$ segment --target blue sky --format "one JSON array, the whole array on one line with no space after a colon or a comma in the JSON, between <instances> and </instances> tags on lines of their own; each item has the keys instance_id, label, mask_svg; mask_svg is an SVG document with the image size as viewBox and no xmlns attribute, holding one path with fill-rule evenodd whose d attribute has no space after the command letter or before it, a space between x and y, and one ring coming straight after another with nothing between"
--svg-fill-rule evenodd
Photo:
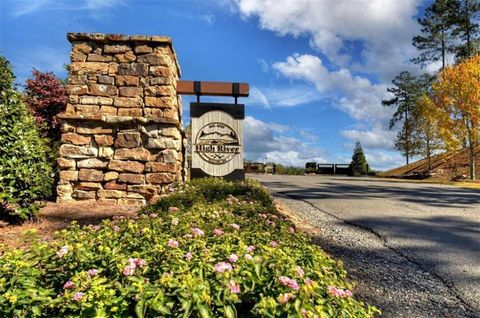
<instances>
[{"instance_id":1,"label":"blue sky","mask_svg":"<svg viewBox=\"0 0 480 318\"><path fill-rule=\"evenodd\" d=\"M18 83L22 84L30 75L33 67L45 71L52 71L61 77L67 77L62 64L68 63L70 44L66 38L66 32L90 32L165 35L172 37L182 70L182 79L249 82L252 96L240 100L246 104L245 136L246 158L255 161L269 160L289 165L302 165L307 161L349 163L355 141L359 140L363 145L369 162L375 169L384 169L403 164L404 159L392 149L396 133L387 129L391 111L380 106L381 99L388 97L386 89L394 75L405 69L417 73L421 71L408 61L418 53L411 45L411 37L419 32L416 18L426 5L420 0L360 0L304 1L282 0L161 1L93 0L66 1L56 0L0 0L0 52L12 62ZM185 124L188 123L189 98L184 97ZM438 68L437 64L427 65L428 72ZM232 99L210 99L223 101Z\"/></svg>"}]
</instances>

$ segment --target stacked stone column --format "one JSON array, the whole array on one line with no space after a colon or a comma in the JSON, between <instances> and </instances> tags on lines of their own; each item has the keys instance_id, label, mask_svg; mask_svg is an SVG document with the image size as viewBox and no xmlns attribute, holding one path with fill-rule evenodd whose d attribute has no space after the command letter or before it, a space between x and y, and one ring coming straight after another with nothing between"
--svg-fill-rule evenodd
<instances>
[{"instance_id":1,"label":"stacked stone column","mask_svg":"<svg viewBox=\"0 0 480 318\"><path fill-rule=\"evenodd\" d=\"M176 93L176 82L181 74L170 38L161 36L130 36L105 34L69 33L68 38L72 45L70 72L67 89L69 96L66 111L58 116L62 123L62 143L59 153L60 182L57 187L58 201L91 200L130 205L141 205L154 201L167 192L171 183L184 180L183 133L181 123L181 103Z\"/></svg>"}]
</instances>

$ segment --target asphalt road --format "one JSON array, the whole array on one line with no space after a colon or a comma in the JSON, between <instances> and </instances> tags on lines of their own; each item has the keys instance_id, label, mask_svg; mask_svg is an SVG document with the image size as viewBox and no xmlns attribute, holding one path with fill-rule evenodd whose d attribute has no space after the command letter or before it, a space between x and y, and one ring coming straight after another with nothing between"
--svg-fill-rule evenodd
<instances>
[{"instance_id":1,"label":"asphalt road","mask_svg":"<svg viewBox=\"0 0 480 318\"><path fill-rule=\"evenodd\" d=\"M389 247L437 278L457 295L480 316L480 190L462 188L441 185L382 181L376 179L322 176L295 176L249 175L250 178L257 179L277 193L305 202L348 223L359 226L378 235Z\"/></svg>"}]
</instances>

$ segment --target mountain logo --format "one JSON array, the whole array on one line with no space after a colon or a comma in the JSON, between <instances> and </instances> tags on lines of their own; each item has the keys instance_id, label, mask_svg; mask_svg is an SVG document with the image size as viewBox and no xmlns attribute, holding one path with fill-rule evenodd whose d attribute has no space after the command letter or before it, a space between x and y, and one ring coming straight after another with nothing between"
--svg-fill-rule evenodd
<instances>
[{"instance_id":1,"label":"mountain logo","mask_svg":"<svg viewBox=\"0 0 480 318\"><path fill-rule=\"evenodd\" d=\"M203 160L213 164L225 164L235 157L235 155L239 154L241 149L237 133L230 127L224 123L214 122L206 125L201 129L199 131L195 139L194 146L194 151L198 153Z\"/></svg>"}]
</instances>

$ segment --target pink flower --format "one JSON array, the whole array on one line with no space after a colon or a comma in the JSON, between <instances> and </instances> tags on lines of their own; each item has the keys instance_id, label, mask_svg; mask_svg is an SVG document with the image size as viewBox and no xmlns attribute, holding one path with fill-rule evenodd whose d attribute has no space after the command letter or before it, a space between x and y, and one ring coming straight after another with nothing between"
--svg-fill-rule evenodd
<instances>
[{"instance_id":1,"label":"pink flower","mask_svg":"<svg viewBox=\"0 0 480 318\"><path fill-rule=\"evenodd\" d=\"M171 212L175 212L179 211L179 208L177 207L169 207L168 211Z\"/></svg>"},{"instance_id":2,"label":"pink flower","mask_svg":"<svg viewBox=\"0 0 480 318\"><path fill-rule=\"evenodd\" d=\"M279 301L281 304L285 304L289 302L290 300L295 298L295 296L291 293L284 293L279 296Z\"/></svg>"},{"instance_id":3,"label":"pink flower","mask_svg":"<svg viewBox=\"0 0 480 318\"><path fill-rule=\"evenodd\" d=\"M267 215L262 213L259 213L258 216L264 219L267 219Z\"/></svg>"},{"instance_id":4,"label":"pink flower","mask_svg":"<svg viewBox=\"0 0 480 318\"><path fill-rule=\"evenodd\" d=\"M74 289L76 286L74 282L73 284L73 282L69 280L69 281L66 282L63 287L65 289Z\"/></svg>"},{"instance_id":5,"label":"pink flower","mask_svg":"<svg viewBox=\"0 0 480 318\"><path fill-rule=\"evenodd\" d=\"M114 232L119 232L120 230L121 229L117 226L113 226L112 228Z\"/></svg>"},{"instance_id":6,"label":"pink flower","mask_svg":"<svg viewBox=\"0 0 480 318\"><path fill-rule=\"evenodd\" d=\"M247 247L246 250L248 253L252 253L256 249L255 246L251 245Z\"/></svg>"},{"instance_id":7,"label":"pink flower","mask_svg":"<svg viewBox=\"0 0 480 318\"><path fill-rule=\"evenodd\" d=\"M299 289L299 285L298 284L295 280L285 276L281 276L280 278L279 276L279 281L281 285L288 287L292 289L297 290Z\"/></svg>"},{"instance_id":8,"label":"pink flower","mask_svg":"<svg viewBox=\"0 0 480 318\"><path fill-rule=\"evenodd\" d=\"M237 224L233 223L232 222L231 227L236 230L240 230L240 226Z\"/></svg>"},{"instance_id":9,"label":"pink flower","mask_svg":"<svg viewBox=\"0 0 480 318\"><path fill-rule=\"evenodd\" d=\"M91 269L87 271L88 276L91 278L98 275L99 271L96 269Z\"/></svg>"},{"instance_id":10,"label":"pink flower","mask_svg":"<svg viewBox=\"0 0 480 318\"><path fill-rule=\"evenodd\" d=\"M295 228L293 227L289 227L289 232L293 234L294 232L295 234Z\"/></svg>"},{"instance_id":11,"label":"pink flower","mask_svg":"<svg viewBox=\"0 0 480 318\"><path fill-rule=\"evenodd\" d=\"M245 254L245 259L249 260L253 260L253 259L252 255L248 254Z\"/></svg>"},{"instance_id":12,"label":"pink flower","mask_svg":"<svg viewBox=\"0 0 480 318\"><path fill-rule=\"evenodd\" d=\"M236 254L232 254L230 256L229 254L228 260L232 263L236 263L234 262L238 261L238 256Z\"/></svg>"},{"instance_id":13,"label":"pink flower","mask_svg":"<svg viewBox=\"0 0 480 318\"><path fill-rule=\"evenodd\" d=\"M191 252L187 252L189 253L186 253L185 258L188 262L189 261L193 258L193 256Z\"/></svg>"},{"instance_id":14,"label":"pink flower","mask_svg":"<svg viewBox=\"0 0 480 318\"><path fill-rule=\"evenodd\" d=\"M62 257L66 255L68 252L69 251L68 246L65 246L61 247L59 251L56 252L58 253L56 253L58 257Z\"/></svg>"},{"instance_id":15,"label":"pink flower","mask_svg":"<svg viewBox=\"0 0 480 318\"><path fill-rule=\"evenodd\" d=\"M173 239L170 239L167 244L169 246L167 247L173 248L177 248L179 246L179 242Z\"/></svg>"},{"instance_id":16,"label":"pink flower","mask_svg":"<svg viewBox=\"0 0 480 318\"><path fill-rule=\"evenodd\" d=\"M271 241L270 244L271 247L277 247L278 245L279 244L275 241Z\"/></svg>"},{"instance_id":17,"label":"pink flower","mask_svg":"<svg viewBox=\"0 0 480 318\"><path fill-rule=\"evenodd\" d=\"M204 236L204 232L200 229L196 227L191 229L193 230L192 231L195 236Z\"/></svg>"},{"instance_id":18,"label":"pink flower","mask_svg":"<svg viewBox=\"0 0 480 318\"><path fill-rule=\"evenodd\" d=\"M72 300L76 301L80 301L83 297L83 293L81 292L77 292L72 298Z\"/></svg>"},{"instance_id":19,"label":"pink flower","mask_svg":"<svg viewBox=\"0 0 480 318\"><path fill-rule=\"evenodd\" d=\"M236 283L234 282L236 281L230 280L229 284L229 288L232 293L236 294L240 293L240 284Z\"/></svg>"},{"instance_id":20,"label":"pink flower","mask_svg":"<svg viewBox=\"0 0 480 318\"><path fill-rule=\"evenodd\" d=\"M136 267L142 267L146 265L146 261L140 258L130 258L128 261L130 265L134 265Z\"/></svg>"},{"instance_id":21,"label":"pink flower","mask_svg":"<svg viewBox=\"0 0 480 318\"><path fill-rule=\"evenodd\" d=\"M136 268L136 265L135 264L132 264L128 265L124 268L123 273L125 276L129 276L133 275Z\"/></svg>"},{"instance_id":22,"label":"pink flower","mask_svg":"<svg viewBox=\"0 0 480 318\"><path fill-rule=\"evenodd\" d=\"M296 266L295 270L297 277L303 277L304 273L303 269L299 266Z\"/></svg>"},{"instance_id":23,"label":"pink flower","mask_svg":"<svg viewBox=\"0 0 480 318\"><path fill-rule=\"evenodd\" d=\"M305 284L310 286L314 283L313 282L310 278L306 278L304 281Z\"/></svg>"},{"instance_id":24,"label":"pink flower","mask_svg":"<svg viewBox=\"0 0 480 318\"><path fill-rule=\"evenodd\" d=\"M278 219L278 216L277 215L271 214L270 217L274 219Z\"/></svg>"},{"instance_id":25,"label":"pink flower","mask_svg":"<svg viewBox=\"0 0 480 318\"><path fill-rule=\"evenodd\" d=\"M334 286L328 286L327 288L328 294L332 296L337 297L343 298L350 297L353 295L351 291L350 290L338 288Z\"/></svg>"},{"instance_id":26,"label":"pink flower","mask_svg":"<svg viewBox=\"0 0 480 318\"><path fill-rule=\"evenodd\" d=\"M219 236L225 233L224 232L222 229L218 228L217 228L215 229L214 229L213 233L215 234L213 235Z\"/></svg>"},{"instance_id":27,"label":"pink flower","mask_svg":"<svg viewBox=\"0 0 480 318\"><path fill-rule=\"evenodd\" d=\"M150 216L148 217L152 218L156 218L159 216L155 213L152 213L148 215Z\"/></svg>"},{"instance_id":28,"label":"pink flower","mask_svg":"<svg viewBox=\"0 0 480 318\"><path fill-rule=\"evenodd\" d=\"M233 268L231 264L227 262L218 262L214 267L214 272L218 273L222 273L226 271L230 271L234 269Z\"/></svg>"}]
</instances>

